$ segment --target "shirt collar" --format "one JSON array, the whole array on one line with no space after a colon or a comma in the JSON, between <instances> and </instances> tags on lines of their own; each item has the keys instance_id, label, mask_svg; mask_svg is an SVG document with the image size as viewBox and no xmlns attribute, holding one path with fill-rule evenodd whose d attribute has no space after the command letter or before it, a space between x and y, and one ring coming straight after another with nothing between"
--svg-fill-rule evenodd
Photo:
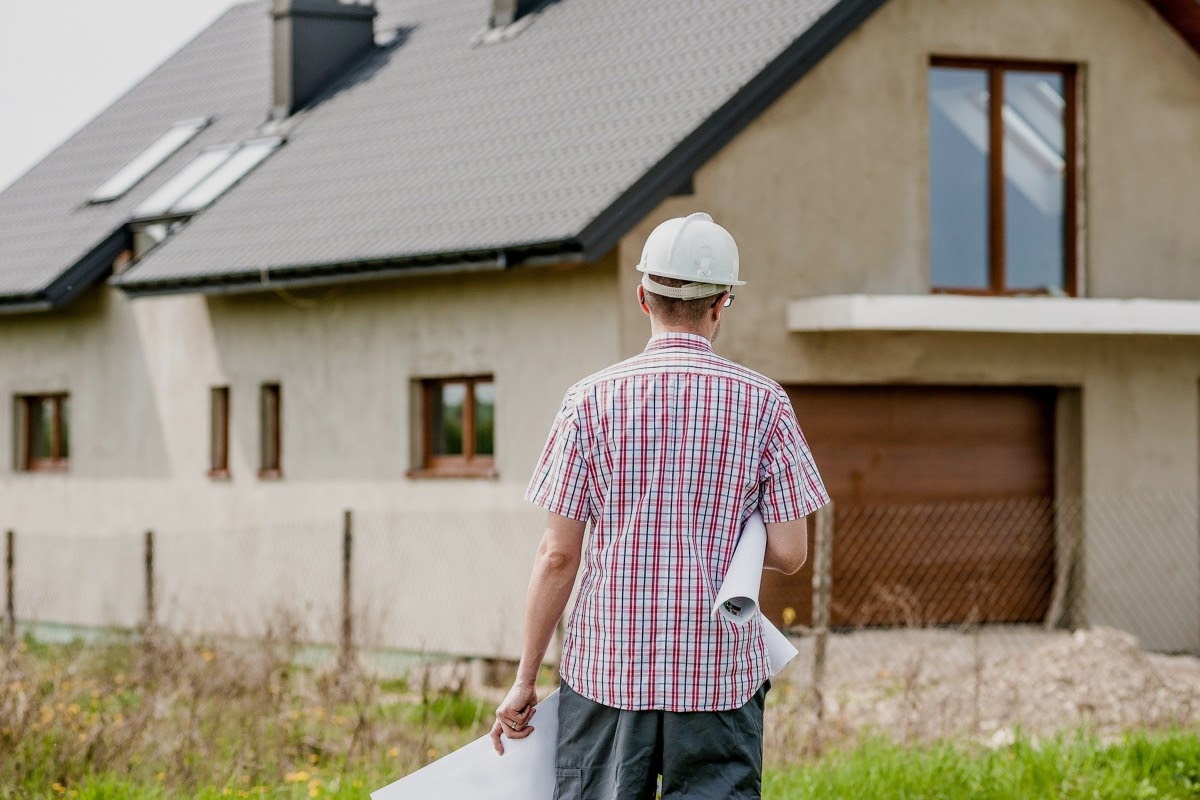
<instances>
[{"instance_id":1,"label":"shirt collar","mask_svg":"<svg viewBox=\"0 0 1200 800\"><path fill-rule=\"evenodd\" d=\"M707 352L713 352L712 344L710 340L703 336L690 333L669 332L659 334L651 337L646 345L645 352L649 352L670 349L680 349Z\"/></svg>"}]
</instances>

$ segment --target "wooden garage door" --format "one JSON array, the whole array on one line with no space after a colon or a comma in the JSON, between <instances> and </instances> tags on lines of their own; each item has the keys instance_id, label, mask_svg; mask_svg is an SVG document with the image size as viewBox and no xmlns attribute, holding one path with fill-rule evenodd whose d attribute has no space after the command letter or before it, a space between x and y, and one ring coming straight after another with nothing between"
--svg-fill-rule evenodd
<instances>
[{"instance_id":1,"label":"wooden garage door","mask_svg":"<svg viewBox=\"0 0 1200 800\"><path fill-rule=\"evenodd\" d=\"M972 621L1034 622L1042 620L1049 602L1054 570L1053 451L1054 389L1039 388L850 387L794 387L788 390L823 477L835 502L831 623L837 625L945 624ZM811 621L811 560L795 577L765 573L763 609L776 622L794 617L802 625Z\"/></svg>"}]
</instances>

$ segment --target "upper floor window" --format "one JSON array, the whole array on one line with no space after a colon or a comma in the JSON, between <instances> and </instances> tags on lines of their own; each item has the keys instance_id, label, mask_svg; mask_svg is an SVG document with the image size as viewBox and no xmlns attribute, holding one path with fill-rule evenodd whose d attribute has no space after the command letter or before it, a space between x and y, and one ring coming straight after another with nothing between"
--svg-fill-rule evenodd
<instances>
[{"instance_id":1,"label":"upper floor window","mask_svg":"<svg viewBox=\"0 0 1200 800\"><path fill-rule=\"evenodd\" d=\"M16 451L16 468L22 471L61 471L67 469L69 461L69 396L65 393L17 396L15 405L17 442Z\"/></svg>"},{"instance_id":2,"label":"upper floor window","mask_svg":"<svg viewBox=\"0 0 1200 800\"><path fill-rule=\"evenodd\" d=\"M1005 294L1032 293L1077 293L1076 240L1076 70L1074 65L1011 61L993 61L934 58L929 73L931 240L931 281L934 291Z\"/></svg>"},{"instance_id":3,"label":"upper floor window","mask_svg":"<svg viewBox=\"0 0 1200 800\"><path fill-rule=\"evenodd\" d=\"M422 383L423 407L423 469L418 472L456 477L494 476L495 383L491 376L426 380Z\"/></svg>"}]
</instances>

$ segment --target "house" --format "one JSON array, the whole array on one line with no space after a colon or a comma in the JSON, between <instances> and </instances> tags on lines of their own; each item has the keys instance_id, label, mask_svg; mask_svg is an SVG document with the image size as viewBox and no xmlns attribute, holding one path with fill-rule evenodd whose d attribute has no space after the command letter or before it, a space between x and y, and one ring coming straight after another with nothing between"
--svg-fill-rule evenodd
<instances>
[{"instance_id":1,"label":"house","mask_svg":"<svg viewBox=\"0 0 1200 800\"><path fill-rule=\"evenodd\" d=\"M354 595L378 643L402 648L510 655L518 652L525 576L542 525L520 496L564 388L585 374L642 349L648 328L632 302L641 243L657 222L703 208L736 235L745 277L718 349L787 386L835 499L835 623L892 624L876 590L898 586L921 622L1002 621L1116 625L1160 650L1200 650L1200 177L1200 5L1192 0L551 0L272 0L237 5L0 196L0 393L12 398L13 424L0 426L2 527L19 531L19 614L74 624L136 624L140 613L141 530L153 529L162 617L175 626L251 626L283 598L305 602L308 635L329 638L339 590L341 510L355 509ZM769 614L807 613L808 573L767 583Z\"/></svg>"}]
</instances>

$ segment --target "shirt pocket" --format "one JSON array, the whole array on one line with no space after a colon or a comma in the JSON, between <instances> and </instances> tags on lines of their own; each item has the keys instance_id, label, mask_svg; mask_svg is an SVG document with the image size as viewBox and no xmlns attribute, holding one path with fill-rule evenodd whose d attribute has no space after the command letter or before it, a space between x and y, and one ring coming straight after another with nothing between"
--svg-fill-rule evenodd
<instances>
[{"instance_id":1,"label":"shirt pocket","mask_svg":"<svg viewBox=\"0 0 1200 800\"><path fill-rule=\"evenodd\" d=\"M564 769L556 768L556 788L553 800L582 800L582 778L581 769Z\"/></svg>"}]
</instances>

